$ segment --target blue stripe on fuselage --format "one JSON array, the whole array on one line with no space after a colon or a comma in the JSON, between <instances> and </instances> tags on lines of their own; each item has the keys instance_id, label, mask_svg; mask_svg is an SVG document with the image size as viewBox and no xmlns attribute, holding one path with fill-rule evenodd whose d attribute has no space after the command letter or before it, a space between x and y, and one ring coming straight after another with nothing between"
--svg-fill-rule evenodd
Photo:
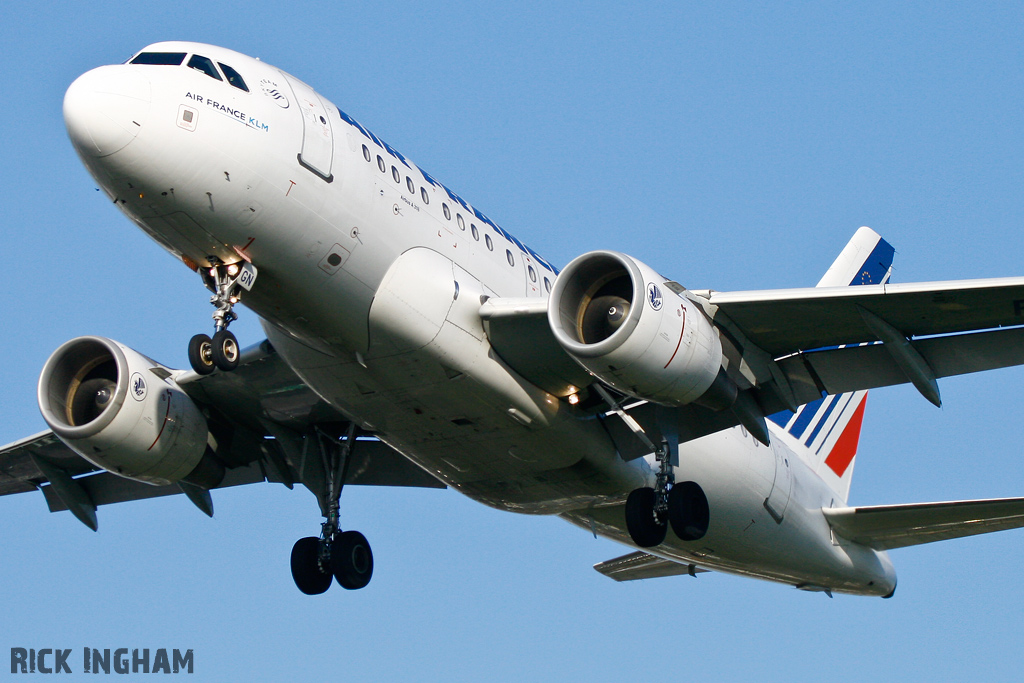
<instances>
[{"instance_id":1,"label":"blue stripe on fuselage","mask_svg":"<svg viewBox=\"0 0 1024 683\"><path fill-rule=\"evenodd\" d=\"M466 211L493 228L496 233L518 248L523 252L531 256L542 267L557 275L559 271L536 252L525 245L516 238L488 218L477 209L472 207L455 193L421 169L418 169L425 181L436 187L443 188L450 198L462 206ZM370 131L338 107L335 107L341 119L356 129L368 139L407 167L412 168L404 156Z\"/></svg>"}]
</instances>

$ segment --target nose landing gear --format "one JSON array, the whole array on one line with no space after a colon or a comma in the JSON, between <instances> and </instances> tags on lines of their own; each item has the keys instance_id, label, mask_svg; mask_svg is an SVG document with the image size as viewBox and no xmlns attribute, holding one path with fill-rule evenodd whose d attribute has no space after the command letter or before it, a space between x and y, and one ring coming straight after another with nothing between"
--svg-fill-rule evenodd
<instances>
[{"instance_id":1,"label":"nose landing gear","mask_svg":"<svg viewBox=\"0 0 1024 683\"><path fill-rule=\"evenodd\" d=\"M240 356L240 350L236 337L227 329L228 325L238 317L232 308L241 299L241 289L250 290L255 280L257 272L255 266L247 262L224 264L218 260L211 268L199 270L205 283L214 293L209 302L217 308L212 315L215 325L215 333L212 338L205 334L197 334L189 341L188 356L191 367L198 374L209 374L218 368L224 371L230 371L237 367Z\"/></svg>"}]
</instances>

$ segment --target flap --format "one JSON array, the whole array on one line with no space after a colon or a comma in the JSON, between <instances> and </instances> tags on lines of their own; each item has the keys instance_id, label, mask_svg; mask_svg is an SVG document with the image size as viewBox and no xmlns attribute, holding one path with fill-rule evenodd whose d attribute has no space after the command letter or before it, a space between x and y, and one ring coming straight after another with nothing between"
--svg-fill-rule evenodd
<instances>
[{"instance_id":1,"label":"flap","mask_svg":"<svg viewBox=\"0 0 1024 683\"><path fill-rule=\"evenodd\" d=\"M849 540L880 550L897 548L1003 530L1024 527L1024 498L1014 498L863 507L822 509L824 514L835 533Z\"/></svg>"},{"instance_id":2,"label":"flap","mask_svg":"<svg viewBox=\"0 0 1024 683\"><path fill-rule=\"evenodd\" d=\"M778 361L780 368L789 380L797 401L803 403L818 399L823 391L829 395L905 383L908 378L882 343L814 351L791 356ZM1024 328L1009 328L976 333L927 338L914 341L913 346L926 362L937 378L977 372L1024 364Z\"/></svg>"}]
</instances>

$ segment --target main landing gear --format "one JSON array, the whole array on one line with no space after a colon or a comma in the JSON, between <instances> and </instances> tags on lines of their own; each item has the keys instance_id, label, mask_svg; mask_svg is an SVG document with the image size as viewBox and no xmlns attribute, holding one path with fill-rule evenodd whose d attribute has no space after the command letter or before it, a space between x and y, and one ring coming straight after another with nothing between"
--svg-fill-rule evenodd
<instances>
[{"instance_id":1,"label":"main landing gear","mask_svg":"<svg viewBox=\"0 0 1024 683\"><path fill-rule=\"evenodd\" d=\"M231 371L237 367L240 357L240 350L236 337L227 329L228 325L238 317L232 307L240 301L242 289L249 290L256 278L256 268L247 262L225 264L214 257L209 257L215 264L207 269L200 269L205 284L215 292L209 301L217 308L212 316L215 324L215 333L212 338L205 334L197 334L189 341L188 352L189 363L195 372L202 375L210 374L216 369Z\"/></svg>"},{"instance_id":2,"label":"main landing gear","mask_svg":"<svg viewBox=\"0 0 1024 683\"><path fill-rule=\"evenodd\" d=\"M677 537L684 541L700 540L707 532L710 519L709 506L706 495L697 483L690 481L674 484L668 445L664 443L656 449L656 457L660 465L655 488L647 487L635 489L628 496L625 508L626 525L631 538L638 547L649 548L664 543L669 524Z\"/></svg>"},{"instance_id":3,"label":"main landing gear","mask_svg":"<svg viewBox=\"0 0 1024 683\"><path fill-rule=\"evenodd\" d=\"M662 435L661 444L655 444L642 427L623 409L621 401L616 399L607 389L596 383L591 385L641 442L654 452L659 466L655 487L644 487L633 490L626 499L625 512L627 531L637 547L650 548L665 542L669 524L674 532L682 541L694 541L704 537L708 530L710 517L708 500L701 487L693 481L674 483L674 464L678 465L678 435L670 416L663 416L658 420Z\"/></svg>"},{"instance_id":4,"label":"main landing gear","mask_svg":"<svg viewBox=\"0 0 1024 683\"><path fill-rule=\"evenodd\" d=\"M318 496L324 516L320 538L308 537L297 540L291 552L291 569L293 578L299 590L308 595L323 594L330 586L333 577L344 589L354 590L365 587L373 576L373 553L365 537L358 531L342 531L339 525L340 497L351 453L358 431L354 423L348 426L346 439L340 442L317 428L315 437L323 461L325 478L323 496Z\"/></svg>"}]
</instances>

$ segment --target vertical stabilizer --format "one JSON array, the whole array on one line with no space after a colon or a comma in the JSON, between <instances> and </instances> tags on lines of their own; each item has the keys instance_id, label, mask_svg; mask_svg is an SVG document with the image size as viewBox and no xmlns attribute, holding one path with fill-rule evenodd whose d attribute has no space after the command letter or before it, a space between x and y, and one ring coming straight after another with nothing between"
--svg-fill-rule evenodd
<instances>
[{"instance_id":1,"label":"vertical stabilizer","mask_svg":"<svg viewBox=\"0 0 1024 683\"><path fill-rule=\"evenodd\" d=\"M848 497L867 397L867 390L843 394L826 396L801 407L797 412L785 411L773 415L768 418L782 429L784 441L806 461L837 494L837 503L845 503ZM885 284L890 278L894 248L869 228L861 226L817 285L821 287L852 286L870 284Z\"/></svg>"}]
</instances>

